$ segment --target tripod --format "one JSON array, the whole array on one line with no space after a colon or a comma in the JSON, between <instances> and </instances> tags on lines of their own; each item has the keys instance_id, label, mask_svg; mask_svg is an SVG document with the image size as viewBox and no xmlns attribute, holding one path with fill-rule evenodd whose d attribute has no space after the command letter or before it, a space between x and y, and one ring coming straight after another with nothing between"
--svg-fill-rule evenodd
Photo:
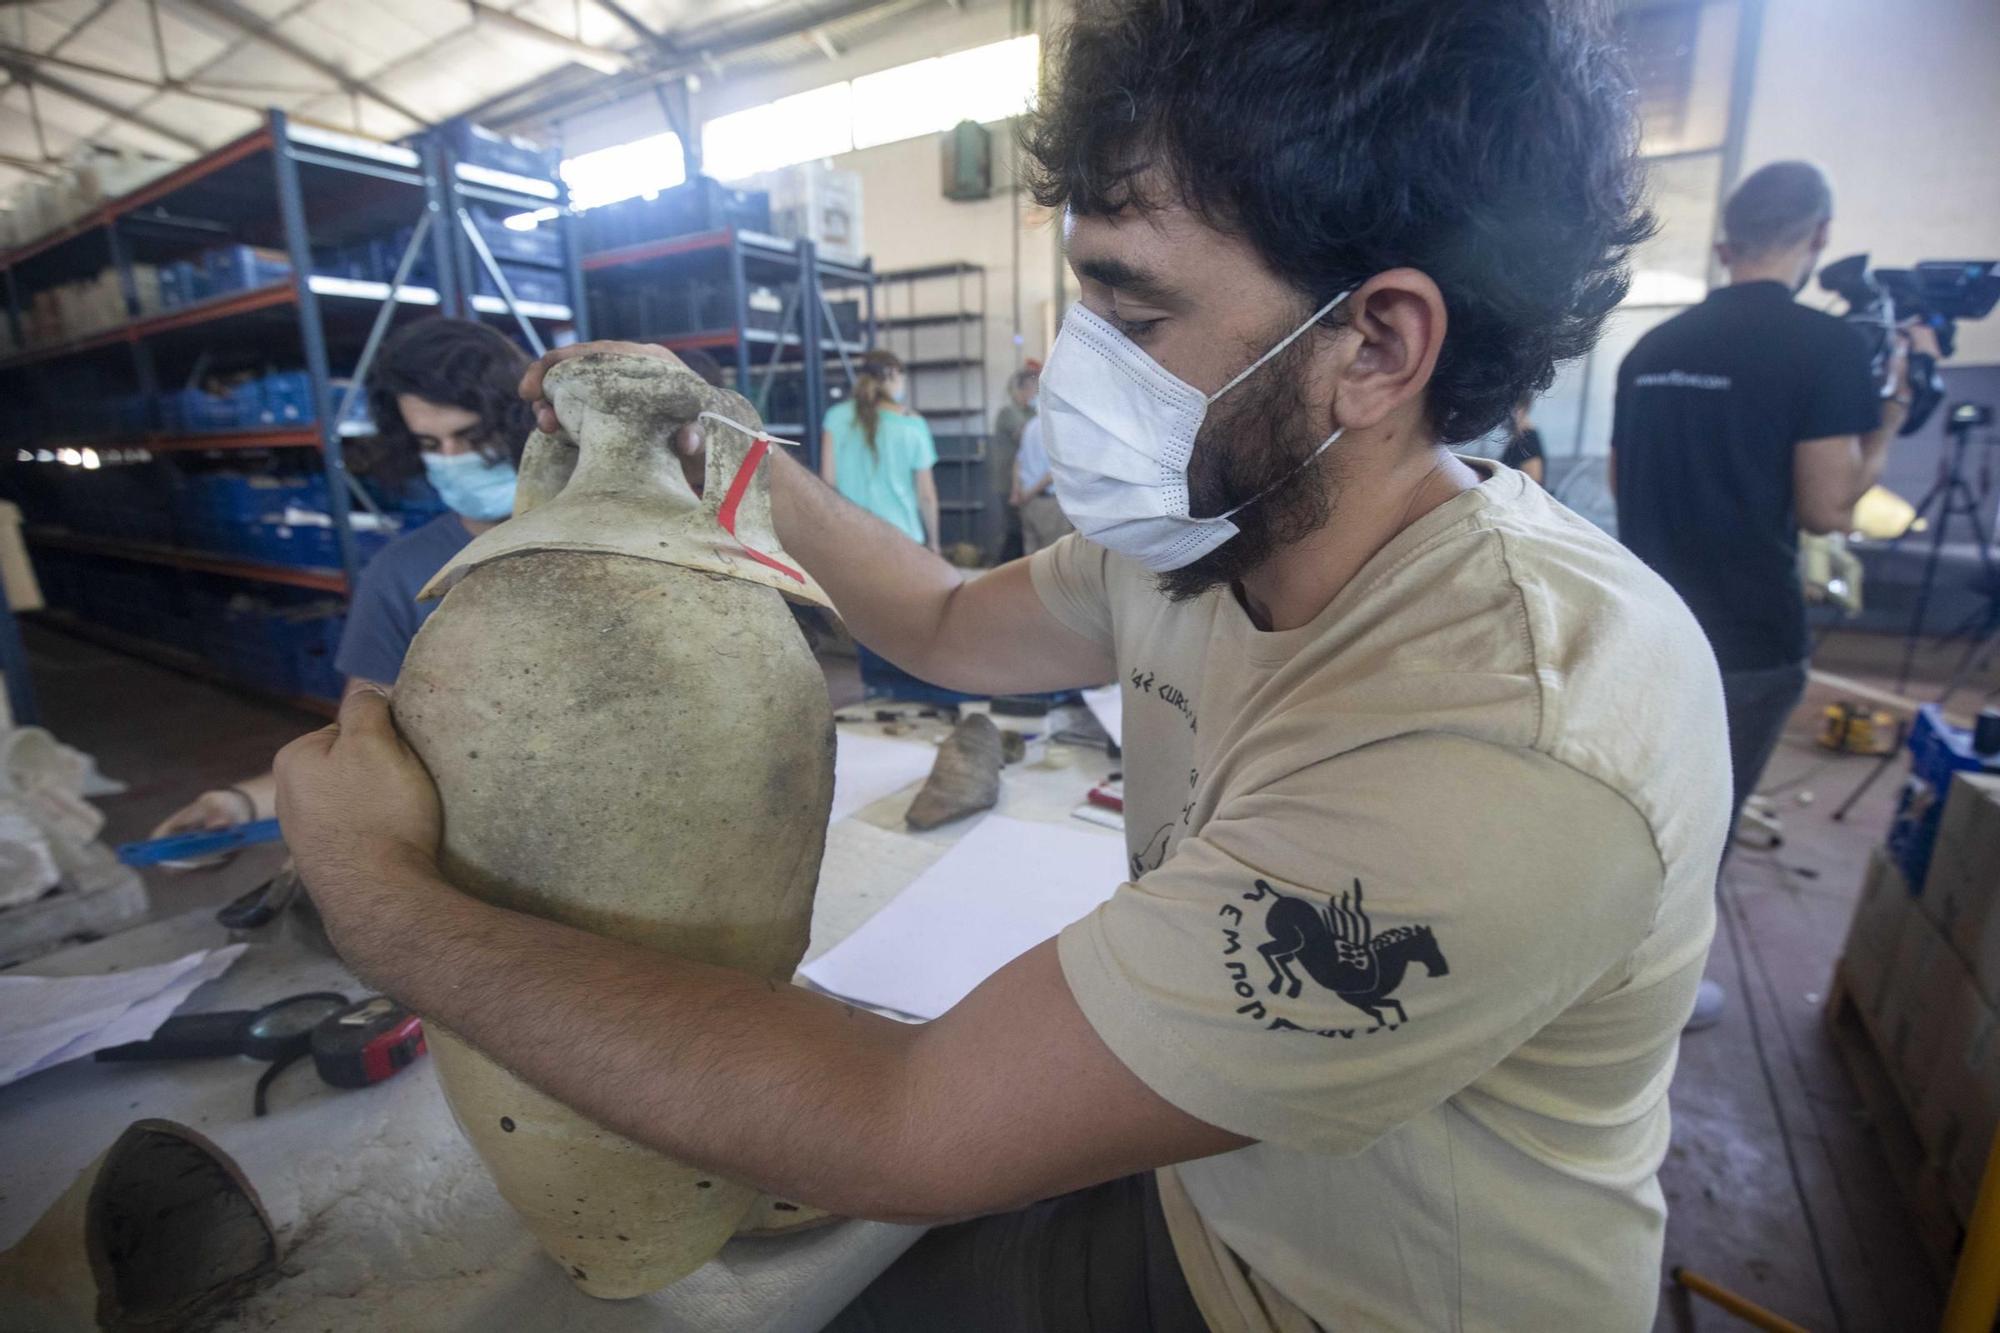
<instances>
[{"instance_id":1,"label":"tripod","mask_svg":"<svg viewBox=\"0 0 2000 1333\"><path fill-rule=\"evenodd\" d=\"M1981 485L1977 490L1966 480L1964 463L1974 427L1991 425L1994 417L1992 406L1962 402L1953 406L1948 413L1947 446L1936 483L1918 503L1911 523L1893 544L1899 544L1934 505L1937 511L1931 521L1931 544L1911 621L1905 636L1905 650L1897 684L1899 693L1907 686L1922 635L1924 617L1930 601L1947 529L1953 516L1964 516L1971 524L1982 571L1982 590L1989 599L1989 608L1945 636L1943 642L1963 634L1973 639L1972 648L1954 677L1946 697L1960 685L1984 647L1990 647L2000 628L2000 575L1996 574L1989 534L1980 510L1992 488L1982 466Z\"/></svg>"}]
</instances>

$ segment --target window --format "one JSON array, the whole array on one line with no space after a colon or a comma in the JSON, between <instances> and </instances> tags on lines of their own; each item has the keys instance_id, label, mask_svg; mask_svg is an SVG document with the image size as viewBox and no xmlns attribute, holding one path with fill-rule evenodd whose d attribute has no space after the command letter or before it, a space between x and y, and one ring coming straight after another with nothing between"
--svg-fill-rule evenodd
<instances>
[{"instance_id":1,"label":"window","mask_svg":"<svg viewBox=\"0 0 2000 1333\"><path fill-rule=\"evenodd\" d=\"M945 130L964 120L983 122L1003 120L1024 112L1033 102L1038 74L1038 38L1031 35L886 70L853 81L852 135L855 149L866 148Z\"/></svg>"},{"instance_id":2,"label":"window","mask_svg":"<svg viewBox=\"0 0 2000 1333\"><path fill-rule=\"evenodd\" d=\"M702 127L704 169L718 179L733 180L789 165L847 153L853 146L851 134L851 85L842 82L713 119Z\"/></svg>"},{"instance_id":3,"label":"window","mask_svg":"<svg viewBox=\"0 0 2000 1333\"><path fill-rule=\"evenodd\" d=\"M1039 38L1031 35L884 70L852 81L834 84L710 120L703 128L704 170L718 179L735 180L766 171L950 129L963 120L991 122L1019 115L1032 104L1039 72Z\"/></svg>"},{"instance_id":4,"label":"window","mask_svg":"<svg viewBox=\"0 0 2000 1333\"><path fill-rule=\"evenodd\" d=\"M559 171L569 189L572 207L586 209L637 196L655 194L683 183L687 176L679 136L667 131L562 161Z\"/></svg>"}]
</instances>

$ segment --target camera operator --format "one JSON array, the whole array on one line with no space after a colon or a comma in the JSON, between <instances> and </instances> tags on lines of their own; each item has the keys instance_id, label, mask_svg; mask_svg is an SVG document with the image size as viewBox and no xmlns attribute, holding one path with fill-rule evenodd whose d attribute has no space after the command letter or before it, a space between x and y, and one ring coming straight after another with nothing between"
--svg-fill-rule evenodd
<instances>
[{"instance_id":1,"label":"camera operator","mask_svg":"<svg viewBox=\"0 0 2000 1333\"><path fill-rule=\"evenodd\" d=\"M1864 341L1840 320L1794 302L1826 247L1833 205L1829 185L1816 166L1791 160L1767 165L1742 181L1725 205L1718 255L1731 281L1640 338L1619 369L1612 441L1611 473L1621 540L1680 593L1706 632L1722 670L1733 766L1735 810L1754 787L1804 691L1810 647L1798 557L1798 531L1837 532L1849 527L1853 506L1879 477L1888 443L1908 413L1907 350L1936 350L1929 329L1905 329L1879 381ZM1690 1030L1716 1022L1725 1000L1721 987L1704 980Z\"/></svg>"}]
</instances>

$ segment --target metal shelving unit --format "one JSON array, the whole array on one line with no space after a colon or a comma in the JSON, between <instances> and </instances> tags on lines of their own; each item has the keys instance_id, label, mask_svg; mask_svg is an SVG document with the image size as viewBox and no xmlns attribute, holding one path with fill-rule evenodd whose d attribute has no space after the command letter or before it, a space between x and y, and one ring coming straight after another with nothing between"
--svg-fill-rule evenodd
<instances>
[{"instance_id":1,"label":"metal shelving unit","mask_svg":"<svg viewBox=\"0 0 2000 1333\"><path fill-rule=\"evenodd\" d=\"M734 387L761 406L770 403L777 415L766 424L774 434L802 441L801 461L817 467L819 423L842 381L851 386L857 358L875 343L876 277L869 262L851 263L824 258L809 239L795 242L729 226L586 254L580 263L587 280L596 280L590 301L598 322L597 336L653 342L673 350L701 348L735 371ZM796 374L802 382L797 394L774 400L778 377ZM853 301L853 317L843 329L835 301Z\"/></svg>"},{"instance_id":2,"label":"metal shelving unit","mask_svg":"<svg viewBox=\"0 0 2000 1333\"><path fill-rule=\"evenodd\" d=\"M212 433L148 429L78 438L31 435L9 443L34 452L65 448L136 449L170 457L316 448L340 558L335 569L292 567L94 533L55 530L29 512L28 540L39 546L250 581L345 594L360 570L350 506L371 501L346 470L344 440L369 428L351 421L381 342L397 319L426 311L501 322L537 351L559 325L588 334L570 219L559 219L572 305L517 300L470 212L474 205L522 213L564 204L560 185L457 161L443 132L392 145L296 121L273 109L260 127L51 233L0 256L6 318L18 351L0 360L0 393L52 405L84 386L156 394L168 369L187 375L209 353L277 353L306 371L315 412L312 420ZM169 309L142 313L133 265L163 264L235 242L283 251L291 270L286 278ZM55 345L23 346L22 311L31 293L109 269L119 273L127 319ZM384 237L410 229L391 282L315 272L315 248ZM429 284L408 280L423 257L436 276ZM482 270L502 294L475 295ZM335 366L351 373L336 405Z\"/></svg>"},{"instance_id":3,"label":"metal shelving unit","mask_svg":"<svg viewBox=\"0 0 2000 1333\"><path fill-rule=\"evenodd\" d=\"M342 570L283 565L203 554L164 545L82 535L59 529L24 528L24 537L32 545L171 567L222 576L343 594L349 586Z\"/></svg>"},{"instance_id":4,"label":"metal shelving unit","mask_svg":"<svg viewBox=\"0 0 2000 1333\"><path fill-rule=\"evenodd\" d=\"M992 490L987 473L989 429L986 365L987 274L983 266L961 261L882 273L882 343L904 360L909 382L910 407L931 423L938 448L941 539L989 546L986 530Z\"/></svg>"}]
</instances>

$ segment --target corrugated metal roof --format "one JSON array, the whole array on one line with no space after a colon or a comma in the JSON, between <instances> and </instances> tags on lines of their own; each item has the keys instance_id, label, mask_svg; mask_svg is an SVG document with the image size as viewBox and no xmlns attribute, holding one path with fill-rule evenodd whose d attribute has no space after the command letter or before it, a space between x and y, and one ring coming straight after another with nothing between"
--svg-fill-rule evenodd
<instances>
[{"instance_id":1,"label":"corrugated metal roof","mask_svg":"<svg viewBox=\"0 0 2000 1333\"><path fill-rule=\"evenodd\" d=\"M588 96L601 86L632 84L660 66L690 66L722 50L727 68L748 70L821 57L813 27L843 46L889 15L907 12L914 0L867 5L833 0L379 0L53 0L0 6L0 194L92 143L181 160L253 128L261 108L274 105L333 126L391 140L475 107L511 114L535 108L520 124L542 124L550 97ZM620 11L655 36L643 39Z\"/></svg>"}]
</instances>

